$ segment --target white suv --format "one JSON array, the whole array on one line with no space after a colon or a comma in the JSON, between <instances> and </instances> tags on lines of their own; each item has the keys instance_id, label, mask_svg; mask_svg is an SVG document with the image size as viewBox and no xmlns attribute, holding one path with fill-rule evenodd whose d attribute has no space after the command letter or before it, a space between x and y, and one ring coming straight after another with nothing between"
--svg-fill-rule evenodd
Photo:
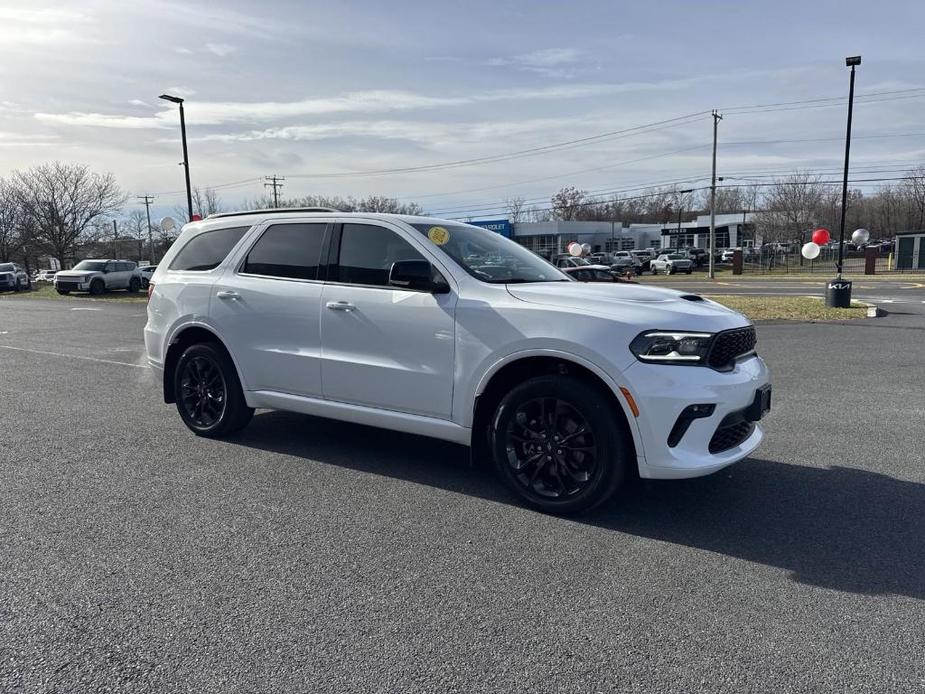
<instances>
[{"instance_id":1,"label":"white suv","mask_svg":"<svg viewBox=\"0 0 925 694\"><path fill-rule=\"evenodd\" d=\"M193 433L209 437L225 436L246 426L256 408L282 409L439 438L470 446L476 458L491 458L502 480L526 503L553 513L577 512L603 502L633 473L645 478L684 478L709 474L752 453L763 438L757 423L770 407L768 372L755 351L755 328L740 314L696 296L650 286L578 283L525 248L491 231L455 222L420 217L310 210L218 214L186 226L151 278L145 338L149 363L163 378L163 393Z\"/></svg>"}]
</instances>

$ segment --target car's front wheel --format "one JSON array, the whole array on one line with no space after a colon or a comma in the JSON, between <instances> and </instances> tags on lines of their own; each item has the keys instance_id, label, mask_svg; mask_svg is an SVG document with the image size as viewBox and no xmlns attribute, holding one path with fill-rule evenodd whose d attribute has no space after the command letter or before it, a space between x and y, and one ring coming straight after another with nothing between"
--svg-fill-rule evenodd
<instances>
[{"instance_id":1,"label":"car's front wheel","mask_svg":"<svg viewBox=\"0 0 925 694\"><path fill-rule=\"evenodd\" d=\"M628 445L612 401L597 389L577 379L566 376L543 376L531 379L515 387L503 398L496 411L491 428L493 456L496 470L509 488L524 502L544 512L563 514L577 513L595 507L610 498L624 479L628 458Z\"/></svg>"},{"instance_id":2,"label":"car's front wheel","mask_svg":"<svg viewBox=\"0 0 925 694\"><path fill-rule=\"evenodd\" d=\"M59 289L57 290L56 290L59 295L69 295L71 291L67 290L63 290Z\"/></svg>"},{"instance_id":3,"label":"car's front wheel","mask_svg":"<svg viewBox=\"0 0 925 694\"><path fill-rule=\"evenodd\" d=\"M99 279L96 279L91 282L89 289L89 293L92 295L100 295L104 293L105 289L105 285L103 281Z\"/></svg>"},{"instance_id":4,"label":"car's front wheel","mask_svg":"<svg viewBox=\"0 0 925 694\"><path fill-rule=\"evenodd\" d=\"M127 290L130 293L137 293L142 285L138 277L132 277L129 282Z\"/></svg>"},{"instance_id":5,"label":"car's front wheel","mask_svg":"<svg viewBox=\"0 0 925 694\"><path fill-rule=\"evenodd\" d=\"M219 438L239 430L248 424L253 415L254 409L247 406L234 364L223 348L209 343L202 343L189 346L179 358L174 374L174 390L178 412L186 425L197 435L212 438Z\"/></svg>"}]
</instances>

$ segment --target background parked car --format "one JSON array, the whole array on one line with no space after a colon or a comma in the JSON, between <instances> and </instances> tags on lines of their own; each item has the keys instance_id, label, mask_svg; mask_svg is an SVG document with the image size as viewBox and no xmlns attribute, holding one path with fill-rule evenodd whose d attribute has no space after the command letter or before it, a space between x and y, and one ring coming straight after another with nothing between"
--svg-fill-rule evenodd
<instances>
[{"instance_id":1,"label":"background parked car","mask_svg":"<svg viewBox=\"0 0 925 694\"><path fill-rule=\"evenodd\" d=\"M659 255L652 263L652 270L654 275L661 271L669 275L679 272L692 273L693 263L689 257L685 254L677 253Z\"/></svg>"},{"instance_id":2,"label":"background parked car","mask_svg":"<svg viewBox=\"0 0 925 694\"><path fill-rule=\"evenodd\" d=\"M136 292L140 290L142 285L142 278L135 261L96 259L88 259L80 262L70 271L59 271L55 276L54 282L57 292L63 295L75 291L87 291L91 294L98 295L108 290L119 289L125 289L130 292Z\"/></svg>"},{"instance_id":3,"label":"background parked car","mask_svg":"<svg viewBox=\"0 0 925 694\"><path fill-rule=\"evenodd\" d=\"M605 265L588 265L590 266L562 268L562 271L579 281L584 282L625 283L635 283L630 280L620 277L613 272Z\"/></svg>"},{"instance_id":4,"label":"background parked car","mask_svg":"<svg viewBox=\"0 0 925 694\"><path fill-rule=\"evenodd\" d=\"M689 248L685 251L696 267L702 267L708 263L708 254L706 250L701 248Z\"/></svg>"},{"instance_id":5,"label":"background parked car","mask_svg":"<svg viewBox=\"0 0 925 694\"><path fill-rule=\"evenodd\" d=\"M150 281L150 279L157 267L156 265L145 265L138 268L141 275L142 281L142 288L147 288Z\"/></svg>"},{"instance_id":6,"label":"background parked car","mask_svg":"<svg viewBox=\"0 0 925 694\"><path fill-rule=\"evenodd\" d=\"M640 274L651 270L651 262L655 257L654 252L647 250L634 250L629 253L638 260L640 265Z\"/></svg>"},{"instance_id":7,"label":"background parked car","mask_svg":"<svg viewBox=\"0 0 925 694\"><path fill-rule=\"evenodd\" d=\"M31 289L32 285L32 281L25 269L17 263L0 263L0 291L21 291Z\"/></svg>"}]
</instances>

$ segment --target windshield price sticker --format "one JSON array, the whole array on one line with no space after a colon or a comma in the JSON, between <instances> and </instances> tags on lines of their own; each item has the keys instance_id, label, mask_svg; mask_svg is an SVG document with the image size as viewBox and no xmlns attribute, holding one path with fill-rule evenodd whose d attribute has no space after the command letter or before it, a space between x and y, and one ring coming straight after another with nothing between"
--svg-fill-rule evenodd
<instances>
[{"instance_id":1,"label":"windshield price sticker","mask_svg":"<svg viewBox=\"0 0 925 694\"><path fill-rule=\"evenodd\" d=\"M439 246L445 245L448 241L450 237L448 230L444 227L440 226L433 226L428 231L427 236L433 243Z\"/></svg>"}]
</instances>

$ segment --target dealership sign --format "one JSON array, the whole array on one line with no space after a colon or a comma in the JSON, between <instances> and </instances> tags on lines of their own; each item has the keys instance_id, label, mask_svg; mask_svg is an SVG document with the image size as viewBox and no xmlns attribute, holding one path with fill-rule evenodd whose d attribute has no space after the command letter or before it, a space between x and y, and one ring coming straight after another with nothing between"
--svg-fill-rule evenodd
<instances>
[{"instance_id":1,"label":"dealership sign","mask_svg":"<svg viewBox=\"0 0 925 694\"><path fill-rule=\"evenodd\" d=\"M512 237L512 225L508 219L502 219L498 220L484 220L467 222L472 225L482 227L500 234L508 238Z\"/></svg>"}]
</instances>

